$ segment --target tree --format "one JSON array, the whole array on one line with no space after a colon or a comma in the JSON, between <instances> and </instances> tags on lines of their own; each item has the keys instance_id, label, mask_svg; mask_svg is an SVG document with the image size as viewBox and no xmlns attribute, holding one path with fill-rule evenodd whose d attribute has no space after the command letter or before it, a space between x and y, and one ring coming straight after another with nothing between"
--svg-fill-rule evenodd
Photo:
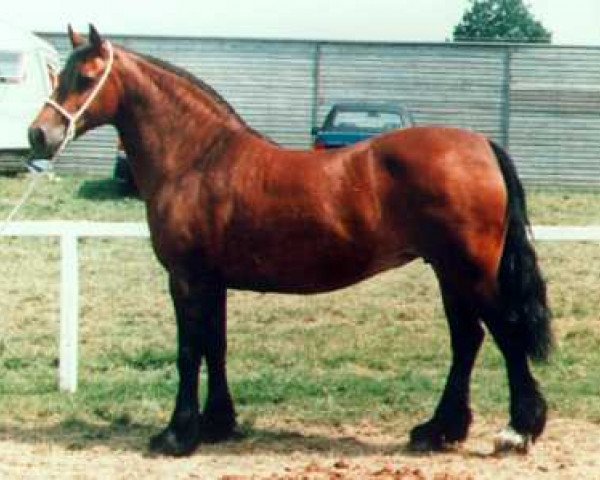
<instances>
[{"instance_id":1,"label":"tree","mask_svg":"<svg viewBox=\"0 0 600 480\"><path fill-rule=\"evenodd\" d=\"M471 5L465 12L459 24L455 26L452 38L456 41L477 41L550 43L552 34L538 21L531 14L527 5L521 0L469 0Z\"/></svg>"}]
</instances>

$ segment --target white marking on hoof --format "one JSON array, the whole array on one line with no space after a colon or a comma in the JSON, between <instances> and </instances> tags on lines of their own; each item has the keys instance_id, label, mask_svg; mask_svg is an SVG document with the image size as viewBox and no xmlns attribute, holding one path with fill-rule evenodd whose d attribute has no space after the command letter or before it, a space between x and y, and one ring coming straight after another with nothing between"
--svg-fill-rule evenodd
<instances>
[{"instance_id":1,"label":"white marking on hoof","mask_svg":"<svg viewBox=\"0 0 600 480\"><path fill-rule=\"evenodd\" d=\"M527 454L529 450L531 435L523 435L517 432L511 427L509 426L497 434L494 440L494 454L498 454L516 452L522 454Z\"/></svg>"}]
</instances>

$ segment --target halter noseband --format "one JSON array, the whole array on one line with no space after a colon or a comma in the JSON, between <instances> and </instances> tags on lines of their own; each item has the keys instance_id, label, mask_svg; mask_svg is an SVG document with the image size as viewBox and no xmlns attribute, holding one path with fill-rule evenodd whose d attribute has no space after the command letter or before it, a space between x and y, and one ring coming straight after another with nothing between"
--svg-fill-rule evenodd
<instances>
[{"instance_id":1,"label":"halter noseband","mask_svg":"<svg viewBox=\"0 0 600 480\"><path fill-rule=\"evenodd\" d=\"M52 159L58 157L66 147L69 142L74 138L76 131L76 123L86 111L90 105L95 99L107 80L112 70L114 59L114 51L111 43L106 40L106 44L108 51L108 61L100 79L86 100L73 115L51 98L45 99L45 104L52 106L56 110L67 119L68 123L66 134L58 149L53 155Z\"/></svg>"}]
</instances>

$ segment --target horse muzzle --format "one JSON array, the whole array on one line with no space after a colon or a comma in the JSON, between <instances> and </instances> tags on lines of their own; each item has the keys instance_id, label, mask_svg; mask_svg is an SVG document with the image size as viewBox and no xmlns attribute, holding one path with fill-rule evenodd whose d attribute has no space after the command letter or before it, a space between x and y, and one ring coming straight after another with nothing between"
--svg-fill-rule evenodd
<instances>
[{"instance_id":1,"label":"horse muzzle","mask_svg":"<svg viewBox=\"0 0 600 480\"><path fill-rule=\"evenodd\" d=\"M51 159L59 148L66 136L66 129L64 125L59 125L50 127L43 125L32 125L28 130L28 137L31 148L30 153L30 158L35 159Z\"/></svg>"}]
</instances>

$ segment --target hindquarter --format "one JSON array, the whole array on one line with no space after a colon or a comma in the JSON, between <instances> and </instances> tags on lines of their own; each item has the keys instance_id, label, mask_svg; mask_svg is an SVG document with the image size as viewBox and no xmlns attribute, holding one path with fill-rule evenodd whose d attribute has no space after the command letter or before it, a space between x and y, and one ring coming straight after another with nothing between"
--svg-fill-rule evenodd
<instances>
[{"instance_id":1,"label":"hindquarter","mask_svg":"<svg viewBox=\"0 0 600 480\"><path fill-rule=\"evenodd\" d=\"M387 217L394 218L396 210L403 213L391 221L398 229L404 229L412 247L416 253L439 270L445 270L449 276L457 278L485 278L490 288L495 284L500 260L502 255L506 225L507 192L497 161L487 141L483 136L463 130L440 128L416 128L381 137L374 147L382 173L382 182L387 184Z\"/></svg>"}]
</instances>

